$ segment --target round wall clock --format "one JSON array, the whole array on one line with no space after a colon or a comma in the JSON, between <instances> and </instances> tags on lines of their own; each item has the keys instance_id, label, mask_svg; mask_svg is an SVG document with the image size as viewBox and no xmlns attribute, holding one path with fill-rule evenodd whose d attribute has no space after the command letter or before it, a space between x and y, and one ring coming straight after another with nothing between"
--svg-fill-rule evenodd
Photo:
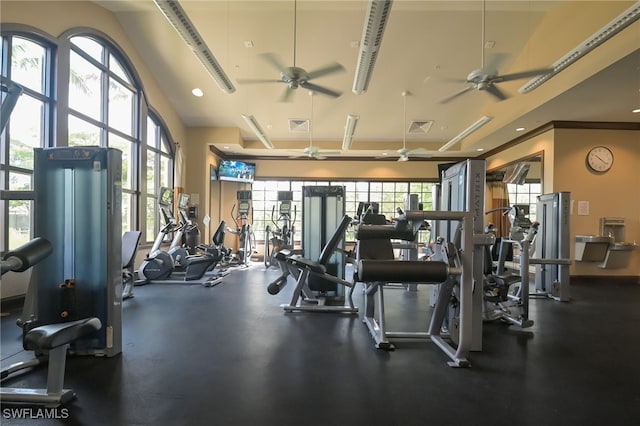
<instances>
[{"instance_id":1,"label":"round wall clock","mask_svg":"<svg viewBox=\"0 0 640 426\"><path fill-rule=\"evenodd\" d=\"M586 160L588 167L595 172L602 173L607 172L612 166L614 160L612 152L610 149L604 146L598 146L593 148L588 152Z\"/></svg>"}]
</instances>

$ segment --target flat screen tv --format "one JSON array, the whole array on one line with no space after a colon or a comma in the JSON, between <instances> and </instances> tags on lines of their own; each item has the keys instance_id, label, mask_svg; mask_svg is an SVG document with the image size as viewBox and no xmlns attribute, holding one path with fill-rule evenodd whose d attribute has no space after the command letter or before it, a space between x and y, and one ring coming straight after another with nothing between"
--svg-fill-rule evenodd
<instances>
[{"instance_id":1,"label":"flat screen tv","mask_svg":"<svg viewBox=\"0 0 640 426\"><path fill-rule=\"evenodd\" d=\"M220 180L250 183L254 182L255 172L255 163L231 160L220 160L218 171L218 176Z\"/></svg>"}]
</instances>

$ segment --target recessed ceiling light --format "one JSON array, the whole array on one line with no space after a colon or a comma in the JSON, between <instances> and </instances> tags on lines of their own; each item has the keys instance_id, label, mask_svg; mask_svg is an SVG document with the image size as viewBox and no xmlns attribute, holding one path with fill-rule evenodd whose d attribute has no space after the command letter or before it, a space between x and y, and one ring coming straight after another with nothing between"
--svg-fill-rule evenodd
<instances>
[{"instance_id":1,"label":"recessed ceiling light","mask_svg":"<svg viewBox=\"0 0 640 426\"><path fill-rule=\"evenodd\" d=\"M203 95L203 91L199 88L195 88L192 90L192 94L197 97L202 97Z\"/></svg>"},{"instance_id":2,"label":"recessed ceiling light","mask_svg":"<svg viewBox=\"0 0 640 426\"><path fill-rule=\"evenodd\" d=\"M228 150L229 148L229 146L223 146L224 149Z\"/></svg>"},{"instance_id":3,"label":"recessed ceiling light","mask_svg":"<svg viewBox=\"0 0 640 426\"><path fill-rule=\"evenodd\" d=\"M484 151L484 148L478 148L476 149L479 153L480 152Z\"/></svg>"},{"instance_id":4,"label":"recessed ceiling light","mask_svg":"<svg viewBox=\"0 0 640 426\"><path fill-rule=\"evenodd\" d=\"M389 154L387 152L383 152L382 154L383 156L387 156Z\"/></svg>"},{"instance_id":5,"label":"recessed ceiling light","mask_svg":"<svg viewBox=\"0 0 640 426\"><path fill-rule=\"evenodd\" d=\"M523 127L519 127L515 129L517 132L520 132L525 130L525 128Z\"/></svg>"},{"instance_id":6,"label":"recessed ceiling light","mask_svg":"<svg viewBox=\"0 0 640 426\"><path fill-rule=\"evenodd\" d=\"M632 113L640 113L640 108L637 108L633 110L632 109Z\"/></svg>"}]
</instances>

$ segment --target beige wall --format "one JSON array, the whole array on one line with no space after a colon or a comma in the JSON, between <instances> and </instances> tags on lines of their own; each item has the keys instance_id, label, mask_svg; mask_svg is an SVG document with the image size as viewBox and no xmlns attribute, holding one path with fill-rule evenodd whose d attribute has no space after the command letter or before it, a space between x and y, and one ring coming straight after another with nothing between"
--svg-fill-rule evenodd
<instances>
[{"instance_id":1,"label":"beige wall","mask_svg":"<svg viewBox=\"0 0 640 426\"><path fill-rule=\"evenodd\" d=\"M640 160L640 131L623 130L573 129L554 129L543 133L487 159L487 170L492 170L535 153L543 151L543 193L566 191L571 193L573 204L570 229L571 257L574 258L575 235L597 235L599 231L599 218L604 217L623 217L626 222L626 240L640 243L640 174L636 171ZM571 275L599 276L640 276L640 248L632 253L628 268L604 269L598 267L596 263L574 261L570 269ZM611 170L603 175L590 172L585 163L586 154L593 146L606 145L613 151L615 161ZM577 201L589 201L589 215L577 215Z\"/></svg>"},{"instance_id":2,"label":"beige wall","mask_svg":"<svg viewBox=\"0 0 640 426\"><path fill-rule=\"evenodd\" d=\"M640 174L638 170L640 163L640 131L604 130L591 130L557 129L555 133L555 149L554 192L569 191L574 204L571 216L571 242L575 241L575 235L599 235L599 218L604 217L620 217L625 219L626 229L626 240L640 243ZM570 272L575 275L629 275L640 276L640 250L635 250L632 255L629 267L621 269L599 269L595 263L583 262L574 262ZM585 162L586 155L590 149L602 144L612 150L614 157L614 164L609 172L602 174L595 174L588 169ZM580 200L589 202L589 215L577 215L577 204ZM574 248L572 243L572 258Z\"/></svg>"}]
</instances>

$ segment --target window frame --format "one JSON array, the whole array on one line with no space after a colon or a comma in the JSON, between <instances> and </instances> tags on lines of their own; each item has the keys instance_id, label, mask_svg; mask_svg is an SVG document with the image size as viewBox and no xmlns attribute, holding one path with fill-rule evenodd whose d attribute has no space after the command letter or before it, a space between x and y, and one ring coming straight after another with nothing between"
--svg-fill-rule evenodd
<instances>
[{"instance_id":1,"label":"window frame","mask_svg":"<svg viewBox=\"0 0 640 426\"><path fill-rule=\"evenodd\" d=\"M0 40L2 44L0 63L0 74L14 82L14 72L12 58L16 37L38 45L43 48L43 60L41 66L41 92L22 84L23 92L16 106L20 105L20 100L27 97L43 104L39 123L40 131L40 142L38 147L54 146L55 139L56 87L56 64L59 47L56 40L37 30L28 26L11 24L3 24ZM12 123L10 119L5 129L0 136L0 189L9 190L11 173L30 177L30 189L33 189L33 168L20 167L10 164ZM0 253L12 249L22 241L12 244L10 232L10 200L0 201L0 227L3 231L0 241ZM33 201L29 201L29 231L25 238L27 240L33 237ZM14 122L14 131L16 127Z\"/></svg>"}]
</instances>

